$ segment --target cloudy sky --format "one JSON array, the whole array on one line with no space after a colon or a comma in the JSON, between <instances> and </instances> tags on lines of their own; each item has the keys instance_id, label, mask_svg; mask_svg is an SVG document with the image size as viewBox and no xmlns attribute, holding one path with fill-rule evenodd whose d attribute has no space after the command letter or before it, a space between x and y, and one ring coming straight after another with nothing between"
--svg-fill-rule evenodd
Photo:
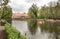
<instances>
[{"instance_id":1,"label":"cloudy sky","mask_svg":"<svg viewBox=\"0 0 60 39\"><path fill-rule=\"evenodd\" d=\"M49 3L51 1L58 1L56 0L10 0L10 2L8 3L11 7L14 13L15 12L28 12L28 10L31 6L34 2L38 7L44 6L42 5L47 5L47 3Z\"/></svg>"}]
</instances>

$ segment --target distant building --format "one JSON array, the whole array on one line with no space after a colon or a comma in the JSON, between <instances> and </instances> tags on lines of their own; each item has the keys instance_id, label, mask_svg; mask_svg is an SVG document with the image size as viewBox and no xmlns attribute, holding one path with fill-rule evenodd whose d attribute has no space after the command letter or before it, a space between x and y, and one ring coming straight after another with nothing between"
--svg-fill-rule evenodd
<instances>
[{"instance_id":1,"label":"distant building","mask_svg":"<svg viewBox=\"0 0 60 39\"><path fill-rule=\"evenodd\" d=\"M26 13L13 13L12 15L12 19L28 19L29 17L30 16Z\"/></svg>"}]
</instances>

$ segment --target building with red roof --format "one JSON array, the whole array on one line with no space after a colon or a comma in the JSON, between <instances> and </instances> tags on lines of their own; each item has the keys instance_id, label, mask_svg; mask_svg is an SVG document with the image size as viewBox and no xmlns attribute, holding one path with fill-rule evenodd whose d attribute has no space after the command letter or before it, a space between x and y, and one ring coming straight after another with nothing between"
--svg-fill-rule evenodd
<instances>
[{"instance_id":1,"label":"building with red roof","mask_svg":"<svg viewBox=\"0 0 60 39\"><path fill-rule=\"evenodd\" d=\"M29 17L30 16L26 13L13 13L12 15L12 19L21 19L19 18L23 19L21 18L25 19L28 19Z\"/></svg>"}]
</instances>

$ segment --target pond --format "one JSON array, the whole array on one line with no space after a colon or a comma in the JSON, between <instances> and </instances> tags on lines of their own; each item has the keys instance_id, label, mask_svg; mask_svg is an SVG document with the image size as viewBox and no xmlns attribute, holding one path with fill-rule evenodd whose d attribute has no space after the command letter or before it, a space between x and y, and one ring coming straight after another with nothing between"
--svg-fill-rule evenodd
<instances>
[{"instance_id":1,"label":"pond","mask_svg":"<svg viewBox=\"0 0 60 39\"><path fill-rule=\"evenodd\" d=\"M45 21L45 23L43 24L38 24L40 23L36 24L38 25L34 24L35 25L33 29L32 27L29 31L30 26L29 28L28 21L24 21L16 20L12 20L12 26L19 30L22 34L28 37L28 39L60 39L60 22L51 22ZM37 21L35 20L34 22L32 19L32 22L30 21L31 22L30 27L32 23L33 25L33 23ZM32 31L33 33L34 34L31 33ZM38 22L39 22L39 21L38 20ZM35 26L36 26L36 27L35 28Z\"/></svg>"}]
</instances>

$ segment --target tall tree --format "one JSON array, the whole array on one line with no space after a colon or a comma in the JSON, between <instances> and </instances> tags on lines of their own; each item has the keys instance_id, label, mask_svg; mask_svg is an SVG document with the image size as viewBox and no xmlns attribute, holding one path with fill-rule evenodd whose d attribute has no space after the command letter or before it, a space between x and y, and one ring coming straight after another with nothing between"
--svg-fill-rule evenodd
<instances>
[{"instance_id":1,"label":"tall tree","mask_svg":"<svg viewBox=\"0 0 60 39\"><path fill-rule=\"evenodd\" d=\"M38 14L37 16L38 12L38 8L34 3L31 8L30 6L29 12L28 10L29 17L30 15L31 20L28 21L28 25L30 25L28 27L32 35L36 33L37 29L37 22Z\"/></svg>"},{"instance_id":2,"label":"tall tree","mask_svg":"<svg viewBox=\"0 0 60 39\"><path fill-rule=\"evenodd\" d=\"M57 4L55 7L56 19L60 19L60 5L58 1Z\"/></svg>"},{"instance_id":3,"label":"tall tree","mask_svg":"<svg viewBox=\"0 0 60 39\"><path fill-rule=\"evenodd\" d=\"M33 19L39 18L38 17L38 8L34 3L31 8L30 6L30 8L28 12L29 16Z\"/></svg>"},{"instance_id":4,"label":"tall tree","mask_svg":"<svg viewBox=\"0 0 60 39\"><path fill-rule=\"evenodd\" d=\"M12 17L12 11L11 7L7 5L9 1L10 0L1 0L0 4L1 2L0 7L1 5L0 10L0 22L2 19L7 21L7 22L11 23ZM2 23L1 22L1 24L2 24Z\"/></svg>"}]
</instances>

